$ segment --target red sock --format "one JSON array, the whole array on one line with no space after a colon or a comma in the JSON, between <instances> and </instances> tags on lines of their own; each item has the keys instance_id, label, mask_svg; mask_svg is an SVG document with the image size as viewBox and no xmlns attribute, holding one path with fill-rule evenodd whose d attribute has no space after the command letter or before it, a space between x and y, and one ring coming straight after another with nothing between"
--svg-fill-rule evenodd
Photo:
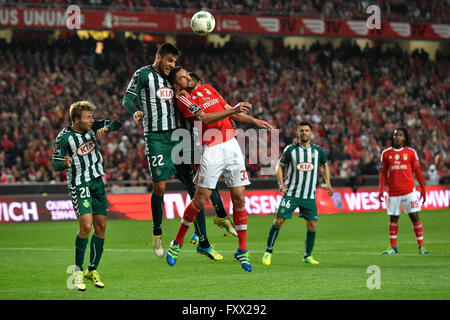
<instances>
[{"instance_id":1,"label":"red sock","mask_svg":"<svg viewBox=\"0 0 450 320\"><path fill-rule=\"evenodd\" d=\"M390 241L391 247L393 247L397 248L397 242L398 226L398 222L390 222L389 227L390 237Z\"/></svg>"},{"instance_id":2,"label":"red sock","mask_svg":"<svg viewBox=\"0 0 450 320\"><path fill-rule=\"evenodd\" d=\"M233 221L235 225L237 233L238 233L239 245L239 249L243 250L247 250L246 244L247 224L247 213L245 209L245 205L240 207L234 207L233 210Z\"/></svg>"},{"instance_id":3,"label":"red sock","mask_svg":"<svg viewBox=\"0 0 450 320\"><path fill-rule=\"evenodd\" d=\"M413 223L413 226L416 237L417 242L419 247L423 246L423 227L421 222L419 220L417 223Z\"/></svg>"},{"instance_id":4,"label":"red sock","mask_svg":"<svg viewBox=\"0 0 450 320\"><path fill-rule=\"evenodd\" d=\"M191 202L186 208L184 212L182 220L177 234L175 240L175 242L182 245L184 243L184 239L187 232L190 226L195 220L197 216L201 209L192 201Z\"/></svg>"}]
</instances>

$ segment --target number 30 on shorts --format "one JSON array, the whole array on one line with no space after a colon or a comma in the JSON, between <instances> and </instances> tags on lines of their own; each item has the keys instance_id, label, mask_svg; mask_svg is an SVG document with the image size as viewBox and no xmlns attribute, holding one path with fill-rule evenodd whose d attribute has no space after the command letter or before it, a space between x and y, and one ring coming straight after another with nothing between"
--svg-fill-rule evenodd
<instances>
[{"instance_id":1,"label":"number 30 on shorts","mask_svg":"<svg viewBox=\"0 0 450 320\"><path fill-rule=\"evenodd\" d=\"M247 176L247 172L246 170L242 170L239 172L243 174L242 175L241 181L244 181L248 179Z\"/></svg>"}]
</instances>

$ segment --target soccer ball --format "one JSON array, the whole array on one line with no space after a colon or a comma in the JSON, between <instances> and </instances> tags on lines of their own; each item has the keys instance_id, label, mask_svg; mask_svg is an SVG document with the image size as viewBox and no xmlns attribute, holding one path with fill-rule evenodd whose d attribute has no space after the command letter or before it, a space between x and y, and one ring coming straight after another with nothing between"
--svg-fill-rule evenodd
<instances>
[{"instance_id":1,"label":"soccer ball","mask_svg":"<svg viewBox=\"0 0 450 320\"><path fill-rule=\"evenodd\" d=\"M206 11L199 11L193 15L191 19L191 27L194 32L199 35L206 35L210 33L214 30L215 24L215 20L214 16L210 13Z\"/></svg>"}]
</instances>

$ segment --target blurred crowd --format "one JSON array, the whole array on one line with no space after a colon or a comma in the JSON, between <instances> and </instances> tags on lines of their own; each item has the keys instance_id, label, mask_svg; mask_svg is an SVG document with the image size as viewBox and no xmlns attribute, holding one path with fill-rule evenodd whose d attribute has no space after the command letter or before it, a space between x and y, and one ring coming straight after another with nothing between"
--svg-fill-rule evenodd
<instances>
[{"instance_id":1,"label":"blurred crowd","mask_svg":"<svg viewBox=\"0 0 450 320\"><path fill-rule=\"evenodd\" d=\"M194 43L177 43L183 53L178 63L199 74L204 81L216 87L230 105L245 100L253 104L252 116L269 121L280 129L280 153L287 144L297 141L296 126L302 120L310 121L314 127L314 141L326 150L333 177L357 178L367 174L378 174L380 152L390 144L389 137L395 127L405 126L410 134L410 145L417 150L425 176L429 179L449 174L450 121L449 114L449 56L438 51L435 60L431 60L426 52L417 49L411 55L396 46L383 51L380 46L361 48L351 40L344 40L339 47L333 48L331 44L314 44L309 48L293 49L285 48L280 40L275 42L274 51L270 52L259 42L255 44L230 42L221 49ZM153 63L156 45L128 39L124 46L114 39L106 40L103 54L95 54L95 41L75 38L48 43L16 44L0 45L0 182L63 181L66 174L54 172L51 167L51 157L55 136L69 122L68 107L73 101L88 99L98 107L93 117L120 120L124 126L120 131L108 134L100 143L104 158L108 181L115 181L129 185L128 180L139 181L136 185L142 185L151 180L145 155L142 129L137 127L121 104L125 89L134 71L142 66ZM251 178L261 177L261 164L246 164ZM259 149L246 149L247 156L258 153ZM251 126L238 124L243 130Z\"/></svg>"},{"instance_id":2,"label":"blurred crowd","mask_svg":"<svg viewBox=\"0 0 450 320\"><path fill-rule=\"evenodd\" d=\"M290 1L276 0L148 0L80 0L76 1L62 0L21 0L17 1L7 0L0 0L1 5L19 5L48 7L65 6L75 4L87 9L108 9L150 11L162 11L193 12L205 9L214 13L252 15L273 15L344 19L367 19L366 8L371 5L379 5L382 19L392 21L423 21L448 23L450 15L450 4L448 0L381 0L377 1L367 0L294 0Z\"/></svg>"}]
</instances>

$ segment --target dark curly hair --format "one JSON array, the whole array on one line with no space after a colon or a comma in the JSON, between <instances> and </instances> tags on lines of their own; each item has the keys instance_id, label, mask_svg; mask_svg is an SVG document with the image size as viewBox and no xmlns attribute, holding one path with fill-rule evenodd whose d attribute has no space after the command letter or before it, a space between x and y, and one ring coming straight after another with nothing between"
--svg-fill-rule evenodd
<instances>
[{"instance_id":1,"label":"dark curly hair","mask_svg":"<svg viewBox=\"0 0 450 320\"><path fill-rule=\"evenodd\" d=\"M405 136L405 142L404 144L405 146L408 145L409 139L409 135L407 129L403 127L399 127L394 130L391 135L391 145L394 146L394 135L395 135L397 131L403 131L403 132Z\"/></svg>"}]
</instances>

